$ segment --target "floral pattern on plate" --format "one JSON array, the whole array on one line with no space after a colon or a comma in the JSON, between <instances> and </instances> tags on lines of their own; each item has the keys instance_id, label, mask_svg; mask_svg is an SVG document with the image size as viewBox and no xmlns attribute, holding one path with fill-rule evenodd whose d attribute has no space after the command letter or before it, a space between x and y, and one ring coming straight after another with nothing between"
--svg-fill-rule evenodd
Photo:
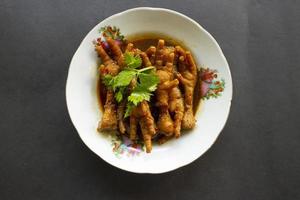
<instances>
[{"instance_id":1,"label":"floral pattern on plate","mask_svg":"<svg viewBox=\"0 0 300 200\"><path fill-rule=\"evenodd\" d=\"M144 151L144 144L140 143L133 143L128 137L124 136L119 136L121 137L115 136L117 137L112 138L111 144L112 144L113 148L112 150L116 157L121 158L123 154L124 155L129 156L127 157L139 155L140 153Z\"/></svg>"},{"instance_id":2,"label":"floral pattern on plate","mask_svg":"<svg viewBox=\"0 0 300 200\"><path fill-rule=\"evenodd\" d=\"M217 71L209 68L201 68L200 72L201 88L201 93L202 99L207 100L211 98L215 98L219 97L224 90L225 88L225 80L223 79L216 79L218 78Z\"/></svg>"}]
</instances>

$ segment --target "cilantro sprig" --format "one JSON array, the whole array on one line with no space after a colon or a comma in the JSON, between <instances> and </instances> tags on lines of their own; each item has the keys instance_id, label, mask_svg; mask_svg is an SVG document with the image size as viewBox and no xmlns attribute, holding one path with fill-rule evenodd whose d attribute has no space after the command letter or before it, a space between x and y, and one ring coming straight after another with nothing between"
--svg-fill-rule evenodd
<instances>
[{"instance_id":1,"label":"cilantro sprig","mask_svg":"<svg viewBox=\"0 0 300 200\"><path fill-rule=\"evenodd\" d=\"M142 61L139 55L137 55L135 56L129 53L125 53L124 56L125 63L128 68L132 68L135 69L141 66L142 62Z\"/></svg>"},{"instance_id":2,"label":"cilantro sprig","mask_svg":"<svg viewBox=\"0 0 300 200\"><path fill-rule=\"evenodd\" d=\"M113 77L109 74L103 77L102 80L106 87L111 88L114 92L116 101L119 103L125 98L127 97L127 101L126 110L124 118L128 117L135 106L136 106L141 102L145 100L150 102L150 97L154 94L152 94L156 89L159 82L159 77L154 73L155 68L152 66L140 69L138 69L142 64L142 60L138 55L134 56L135 55L128 53L124 54L125 59L125 63L126 67L117 75ZM129 91L128 87L133 79L136 79L137 82L135 87Z\"/></svg>"}]
</instances>

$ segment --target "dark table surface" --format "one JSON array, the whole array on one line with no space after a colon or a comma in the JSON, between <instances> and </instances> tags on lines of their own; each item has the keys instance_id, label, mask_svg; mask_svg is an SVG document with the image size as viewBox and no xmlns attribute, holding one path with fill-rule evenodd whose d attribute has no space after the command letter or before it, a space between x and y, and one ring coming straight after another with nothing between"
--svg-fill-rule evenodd
<instances>
[{"instance_id":1,"label":"dark table surface","mask_svg":"<svg viewBox=\"0 0 300 200\"><path fill-rule=\"evenodd\" d=\"M299 82L300 72L300 0L277 0L263 1L258 0L146 1L95 1L60 1L28 0L24 1L0 0L0 163L0 200L29 199L156 199L212 199L233 200L300 199L300 105L300 86ZM222 48L231 68L234 87L234 93L231 112L227 123L218 140L208 152L190 165L171 172L159 175L142 175L125 172L109 165L94 154L83 144L70 120L66 107L65 94L65 85L70 61L80 42L90 29L106 17L129 8L140 6L149 6L170 8L183 13L196 20L216 38Z\"/></svg>"}]
</instances>

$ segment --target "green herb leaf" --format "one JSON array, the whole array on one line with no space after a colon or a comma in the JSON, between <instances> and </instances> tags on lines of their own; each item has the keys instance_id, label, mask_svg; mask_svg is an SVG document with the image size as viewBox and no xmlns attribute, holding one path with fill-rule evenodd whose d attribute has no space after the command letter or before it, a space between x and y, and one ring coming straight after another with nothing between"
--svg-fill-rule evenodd
<instances>
[{"instance_id":1,"label":"green herb leaf","mask_svg":"<svg viewBox=\"0 0 300 200\"><path fill-rule=\"evenodd\" d=\"M132 92L128 97L128 102L132 102L136 107L140 102L142 102L143 100L150 101L150 98L151 94L147 89L147 88L142 87L139 83L134 89Z\"/></svg>"},{"instance_id":2,"label":"green herb leaf","mask_svg":"<svg viewBox=\"0 0 300 200\"><path fill-rule=\"evenodd\" d=\"M126 117L130 116L131 113L135 106L135 105L129 102L128 102L126 107L126 111L124 117L124 118L128 118Z\"/></svg>"},{"instance_id":3,"label":"green herb leaf","mask_svg":"<svg viewBox=\"0 0 300 200\"><path fill-rule=\"evenodd\" d=\"M137 71L137 75L138 81L136 86L128 97L127 100L128 100L127 109L127 115L130 115L131 109L135 106L136 106L140 103L145 100L150 102L151 92L155 91L158 83L159 83L159 79L157 75L152 71L154 70L148 71L153 68L150 68L145 71L146 70L135 70Z\"/></svg>"},{"instance_id":4,"label":"green herb leaf","mask_svg":"<svg viewBox=\"0 0 300 200\"><path fill-rule=\"evenodd\" d=\"M115 94L115 98L118 103L120 103L123 99L123 95L126 88L124 87L120 87L122 88L119 88L117 92Z\"/></svg>"},{"instance_id":5,"label":"green herb leaf","mask_svg":"<svg viewBox=\"0 0 300 200\"><path fill-rule=\"evenodd\" d=\"M158 82L159 84L159 79L157 75L153 73L148 74L144 73L140 73L138 77L141 85L142 85L142 87L152 92L156 90L157 86Z\"/></svg>"},{"instance_id":6,"label":"green herb leaf","mask_svg":"<svg viewBox=\"0 0 300 200\"><path fill-rule=\"evenodd\" d=\"M125 64L126 64L128 68L134 68L132 69L139 68L141 66L142 62L142 61L139 55L134 56L133 54L129 53L125 53L124 56L125 60Z\"/></svg>"},{"instance_id":7,"label":"green herb leaf","mask_svg":"<svg viewBox=\"0 0 300 200\"><path fill-rule=\"evenodd\" d=\"M111 81L112 83L113 77L109 74L108 74L104 76L103 75L102 80L103 84L107 87L110 87L111 85Z\"/></svg>"},{"instance_id":8,"label":"green herb leaf","mask_svg":"<svg viewBox=\"0 0 300 200\"><path fill-rule=\"evenodd\" d=\"M112 86L114 91L119 87L123 87L128 86L133 78L135 77L136 73L135 71L131 70L124 70L122 71L118 74L118 75L113 78L113 81Z\"/></svg>"}]
</instances>

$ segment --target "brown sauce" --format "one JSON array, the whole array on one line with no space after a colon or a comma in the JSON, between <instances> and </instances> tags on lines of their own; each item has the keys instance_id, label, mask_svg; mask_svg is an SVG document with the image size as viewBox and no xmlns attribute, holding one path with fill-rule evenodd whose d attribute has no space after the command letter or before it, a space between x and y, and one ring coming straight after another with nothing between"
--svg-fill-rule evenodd
<instances>
[{"instance_id":1,"label":"brown sauce","mask_svg":"<svg viewBox=\"0 0 300 200\"><path fill-rule=\"evenodd\" d=\"M140 49L140 50L144 51L150 47L151 46L156 46L158 42L159 39L164 39L165 41L165 45L168 46L174 46L178 45L182 46L185 50L189 50L188 49L182 42L178 41L175 40L167 36L155 34L151 34L147 33L145 34L141 34L127 37L127 42L129 42L133 43L135 47ZM194 91L193 104L193 108L194 114L197 112L200 106L201 99L200 86L201 88L200 73L200 67L198 64L198 77L196 85ZM98 97L100 110L103 111L104 103L105 105L106 93L105 88L102 82L99 77L97 87L97 95ZM182 94L184 94L182 88L179 88L182 90Z\"/></svg>"},{"instance_id":2,"label":"brown sauce","mask_svg":"<svg viewBox=\"0 0 300 200\"><path fill-rule=\"evenodd\" d=\"M162 34L146 33L141 33L143 34L138 34L131 36L127 37L127 41L133 43L135 46L136 47L143 51L144 51L150 47L151 46L157 46L157 43L159 39L161 39L165 40L165 45L168 46L174 46L179 45L183 47L184 49L188 49L183 43L182 41L176 40L168 36Z\"/></svg>"}]
</instances>

